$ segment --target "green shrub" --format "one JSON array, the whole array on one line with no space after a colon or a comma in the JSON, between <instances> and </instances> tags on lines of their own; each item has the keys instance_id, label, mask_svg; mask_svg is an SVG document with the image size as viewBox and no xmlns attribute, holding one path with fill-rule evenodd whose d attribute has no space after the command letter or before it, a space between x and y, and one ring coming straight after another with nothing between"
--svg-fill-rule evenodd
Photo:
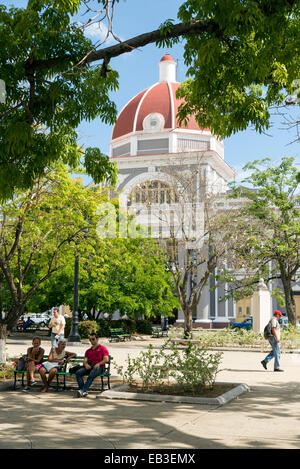
<instances>
[{"instance_id":1,"label":"green shrub","mask_svg":"<svg viewBox=\"0 0 300 469\"><path fill-rule=\"evenodd\" d=\"M98 319L97 322L97 330L99 337L108 337L110 336L111 322L110 320L106 319Z\"/></svg>"},{"instance_id":2,"label":"green shrub","mask_svg":"<svg viewBox=\"0 0 300 469\"><path fill-rule=\"evenodd\" d=\"M129 334L133 334L137 331L137 327L136 322L134 319L128 318L130 319L124 319L121 327L123 327L124 331L125 332Z\"/></svg>"},{"instance_id":3,"label":"green shrub","mask_svg":"<svg viewBox=\"0 0 300 469\"><path fill-rule=\"evenodd\" d=\"M187 347L180 353L177 347L170 344L171 352L168 356L168 363L163 364L165 367L169 367L169 376L174 378L178 384L182 386L185 391L195 393L200 389L208 388L212 389L215 383L216 375L217 375L223 354L222 352L211 352L204 346L200 346L196 344L189 343Z\"/></svg>"},{"instance_id":4,"label":"green shrub","mask_svg":"<svg viewBox=\"0 0 300 469\"><path fill-rule=\"evenodd\" d=\"M292 326L289 322L289 324L288 328L284 329L281 330L281 342L288 348L299 348L300 346L300 330L297 326Z\"/></svg>"},{"instance_id":5,"label":"green shrub","mask_svg":"<svg viewBox=\"0 0 300 469\"><path fill-rule=\"evenodd\" d=\"M4 379L8 379L14 377L14 370L15 368L13 364L8 363L4 364L5 363L0 363L0 378Z\"/></svg>"},{"instance_id":6,"label":"green shrub","mask_svg":"<svg viewBox=\"0 0 300 469\"><path fill-rule=\"evenodd\" d=\"M150 320L135 320L130 318L128 319L121 319L117 320L105 319L101 319L97 320L98 328L98 333L100 337L110 337L110 329L122 328L125 333L132 334L136 333L143 334L152 334L152 324Z\"/></svg>"},{"instance_id":7,"label":"green shrub","mask_svg":"<svg viewBox=\"0 0 300 469\"><path fill-rule=\"evenodd\" d=\"M162 382L161 371L161 361L162 355L158 352L154 352L151 343L146 352L141 352L136 358L132 358L128 354L127 363L127 367L125 370L123 366L117 367L117 373L123 377L124 382L126 382L130 385L134 385L136 382L136 377L142 381L142 386L143 390L149 390L154 386Z\"/></svg>"},{"instance_id":8,"label":"green shrub","mask_svg":"<svg viewBox=\"0 0 300 469\"><path fill-rule=\"evenodd\" d=\"M152 328L153 324L152 323L149 319L144 319L146 320L137 320L136 323L136 332L140 334L147 334L151 335L152 333Z\"/></svg>"},{"instance_id":9,"label":"green shrub","mask_svg":"<svg viewBox=\"0 0 300 469\"><path fill-rule=\"evenodd\" d=\"M125 333L132 334L136 333L140 334L151 335L153 323L148 319L140 320L130 319L120 319L116 320L106 319L99 319L92 321L79 321L78 325L79 333L82 338L87 338L91 332L97 332L100 337L110 337L110 329L122 328ZM66 319L65 336L67 337L69 336L71 328L72 321L71 317Z\"/></svg>"},{"instance_id":10,"label":"green shrub","mask_svg":"<svg viewBox=\"0 0 300 469\"><path fill-rule=\"evenodd\" d=\"M88 320L86 321L81 321L78 323L78 327L79 335L83 338L87 338L91 335L90 334L94 332L97 333L98 329L98 325L96 321L92 321Z\"/></svg>"},{"instance_id":11,"label":"green shrub","mask_svg":"<svg viewBox=\"0 0 300 469\"><path fill-rule=\"evenodd\" d=\"M127 365L127 369L122 366L117 367L117 373L121 375L126 382L131 385L135 384L137 379L141 380L143 390L151 390L151 388L160 384L163 382L163 374L167 371L169 376L175 379L176 383L181 385L185 391L195 393L200 389L206 387L213 388L223 354L222 352L212 352L208 351L207 347L189 343L187 348L183 350L179 350L177 346L172 344L171 341L167 341L159 351L154 351L151 344L146 351L141 353L135 358L131 358L128 354Z\"/></svg>"}]
</instances>

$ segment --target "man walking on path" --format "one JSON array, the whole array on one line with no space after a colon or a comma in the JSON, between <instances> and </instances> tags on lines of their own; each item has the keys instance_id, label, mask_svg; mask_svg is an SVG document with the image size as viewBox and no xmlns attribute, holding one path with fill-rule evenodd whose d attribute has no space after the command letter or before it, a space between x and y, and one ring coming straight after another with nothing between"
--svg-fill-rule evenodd
<instances>
[{"instance_id":1,"label":"man walking on path","mask_svg":"<svg viewBox=\"0 0 300 469\"><path fill-rule=\"evenodd\" d=\"M268 339L270 344L272 348L271 352L269 353L261 363L266 370L268 362L274 358L274 372L280 372L285 371L280 368L280 325L278 321L283 315L280 311L276 310L274 314L269 323L271 328L271 335Z\"/></svg>"}]
</instances>

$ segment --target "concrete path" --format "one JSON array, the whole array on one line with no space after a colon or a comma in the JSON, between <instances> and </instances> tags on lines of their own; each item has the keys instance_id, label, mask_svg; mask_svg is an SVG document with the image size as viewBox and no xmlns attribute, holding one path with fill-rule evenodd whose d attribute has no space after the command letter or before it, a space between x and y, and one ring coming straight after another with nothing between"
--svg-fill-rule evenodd
<instances>
[{"instance_id":1,"label":"concrete path","mask_svg":"<svg viewBox=\"0 0 300 469\"><path fill-rule=\"evenodd\" d=\"M98 392L91 392L86 399L78 399L72 391L57 393L53 390L46 394L42 394L35 388L28 394L21 391L0 391L0 448L87 448L112 450L121 449L258 448L300 448L300 354L282 354L281 365L285 373L274 373L270 364L267 372L259 364L265 355L257 352L227 352L223 355L222 368L217 381L245 383L251 387L250 392L222 407L180 404L97 399ZM106 344L111 354L120 363L124 362L128 353L135 356L149 344L146 340L122 343ZM12 339L8 345L8 353L12 356L26 349L26 344L14 344ZM87 344L69 349L82 354L88 346ZM151 342L159 346L160 339Z\"/></svg>"}]
</instances>

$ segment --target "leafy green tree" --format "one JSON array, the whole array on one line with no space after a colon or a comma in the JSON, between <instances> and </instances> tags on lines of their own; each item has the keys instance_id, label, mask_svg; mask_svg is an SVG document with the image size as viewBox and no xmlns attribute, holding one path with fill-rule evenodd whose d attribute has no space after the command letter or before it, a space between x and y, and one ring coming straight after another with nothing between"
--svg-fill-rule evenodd
<instances>
[{"instance_id":1,"label":"leafy green tree","mask_svg":"<svg viewBox=\"0 0 300 469\"><path fill-rule=\"evenodd\" d=\"M167 316L171 313L174 307L178 305L177 299L174 295L172 290L173 282L170 274L166 269L166 257L160 246L155 241L148 239L120 239L112 240L104 254L102 276L103 280L106 280L105 286L99 295L98 305L100 310L113 313L118 308L122 314L126 312L129 316L137 318L142 315L146 317L153 317L160 314Z\"/></svg>"},{"instance_id":2,"label":"leafy green tree","mask_svg":"<svg viewBox=\"0 0 300 469\"><path fill-rule=\"evenodd\" d=\"M187 101L180 107L179 116L183 121L194 113L201 128L210 127L216 135L227 136L252 124L260 132L269 126L269 106L283 103L286 93L294 92L293 83L299 76L299 0L185 0L179 10L180 23L167 19L159 28L108 47L94 44L84 36L83 31L71 18L83 5L106 12L110 32L113 24L111 9L116 7L118 1L42 0L29 0L26 9L0 7L0 77L6 82L7 94L6 104L0 104L0 184L2 197L10 197L16 188L27 188L32 184L35 176L42 173L51 162L61 158L68 164L75 164L79 158L75 130L82 119L91 120L97 117L111 125L116 117L116 109L108 94L118 87L118 74L110 68L110 63L113 58L154 42L161 47L170 46L181 38L185 39L185 60L190 78L177 93ZM97 182L107 177L114 181L115 169L98 149L85 149L84 162L87 171Z\"/></svg>"},{"instance_id":3,"label":"leafy green tree","mask_svg":"<svg viewBox=\"0 0 300 469\"><path fill-rule=\"evenodd\" d=\"M86 313L91 320L95 318L96 310L112 314L118 309L122 314L127 313L128 317L136 318L142 315L146 317L153 317L157 315L169 315L178 302L173 293L171 276L165 267L165 256L162 250L154 241L146 239L117 239L106 240L96 239L87 241L93 245L85 246L80 256L79 289L79 306L82 314ZM73 299L74 258L69 255L68 260L63 269L52 275L51 280L45 282L28 304L28 308L33 311L45 311L49 306L62 303L72 305Z\"/></svg>"},{"instance_id":4,"label":"leafy green tree","mask_svg":"<svg viewBox=\"0 0 300 469\"><path fill-rule=\"evenodd\" d=\"M243 169L253 172L242 183L249 187L239 186L234 188L233 196L242 198L246 204L239 212L239 230L243 235L235 245L237 260L235 267L239 265L251 274L245 280L237 282L236 287L246 288L245 295L251 292L252 284L262 276L267 281L277 278L281 278L288 318L293 325L296 321L295 306L292 285L299 279L300 257L300 243L299 239L300 227L299 205L300 197L297 191L298 185L297 170L293 165L294 159L284 157L278 165L274 166L270 159L248 163ZM237 231L237 223L234 227Z\"/></svg>"},{"instance_id":5,"label":"leafy green tree","mask_svg":"<svg viewBox=\"0 0 300 469\"><path fill-rule=\"evenodd\" d=\"M288 93L299 93L299 88L295 82L299 77L299 53L300 27L299 21L300 5L299 0L281 0L277 1L263 0L186 0L179 9L179 18L185 23L199 22L207 25L206 31L199 34L185 36L186 40L184 56L190 78L180 88L178 94L187 100L180 106L179 113L180 119L186 119L188 115L195 113L197 121L202 128L210 127L215 135L228 136L238 131L246 129L250 123L260 133L270 125L270 106L283 105Z\"/></svg>"},{"instance_id":6,"label":"leafy green tree","mask_svg":"<svg viewBox=\"0 0 300 469\"><path fill-rule=\"evenodd\" d=\"M11 329L23 313L29 300L45 281L62 268L69 259L71 243L81 241L77 246L84 246L86 240L85 232L88 228L96 235L95 229L97 222L97 207L105 197L99 189L89 186L85 187L80 179L74 179L64 165L60 163L46 173L44 177L38 178L32 188L24 192L17 191L13 197L0 205L0 271L3 288L2 306L5 313L0 317L0 339L5 340L7 329Z\"/></svg>"},{"instance_id":7,"label":"leafy green tree","mask_svg":"<svg viewBox=\"0 0 300 469\"><path fill-rule=\"evenodd\" d=\"M105 78L101 74L101 67L86 64L81 67L74 67L91 49L92 44L78 27L70 22L70 13L75 12L79 2L69 1L58 2L30 0L26 9L6 8L0 4L0 76L6 83L7 96L6 103L0 105L0 183L2 197L11 197L15 188L29 188L51 163L59 160L75 168L83 155L86 170L98 183L106 178L114 183L116 175L116 167L97 148L88 148L84 151L78 147L76 128L84 118L89 121L98 117L105 123L112 124L116 116L116 106L109 98L109 93L117 88L117 73L112 71ZM67 65L63 63L53 69L51 65L51 58L62 53L72 58ZM34 60L49 60L48 67L33 71L32 64Z\"/></svg>"}]
</instances>

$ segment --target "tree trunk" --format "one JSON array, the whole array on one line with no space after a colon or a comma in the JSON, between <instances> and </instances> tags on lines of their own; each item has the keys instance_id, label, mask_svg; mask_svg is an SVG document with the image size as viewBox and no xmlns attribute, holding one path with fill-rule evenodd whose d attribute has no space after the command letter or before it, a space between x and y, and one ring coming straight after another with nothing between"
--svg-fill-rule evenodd
<instances>
[{"instance_id":1,"label":"tree trunk","mask_svg":"<svg viewBox=\"0 0 300 469\"><path fill-rule=\"evenodd\" d=\"M296 325L296 307L291 286L292 285L287 285L289 286L284 286L285 299L287 314L289 322L294 326Z\"/></svg>"},{"instance_id":2,"label":"tree trunk","mask_svg":"<svg viewBox=\"0 0 300 469\"><path fill-rule=\"evenodd\" d=\"M282 281L285 299L287 314L289 322L294 326L296 325L296 307L292 289L291 280L286 273L284 268L285 267L280 264L281 281Z\"/></svg>"},{"instance_id":3,"label":"tree trunk","mask_svg":"<svg viewBox=\"0 0 300 469\"><path fill-rule=\"evenodd\" d=\"M184 338L192 338L192 309L188 308L188 309L184 311Z\"/></svg>"},{"instance_id":4,"label":"tree trunk","mask_svg":"<svg viewBox=\"0 0 300 469\"><path fill-rule=\"evenodd\" d=\"M0 323L0 363L6 363L6 344L7 330L7 326L5 323L1 322Z\"/></svg>"},{"instance_id":5,"label":"tree trunk","mask_svg":"<svg viewBox=\"0 0 300 469\"><path fill-rule=\"evenodd\" d=\"M91 318L91 320L96 320L96 306L93 306L92 309L91 314L90 312Z\"/></svg>"}]
</instances>

